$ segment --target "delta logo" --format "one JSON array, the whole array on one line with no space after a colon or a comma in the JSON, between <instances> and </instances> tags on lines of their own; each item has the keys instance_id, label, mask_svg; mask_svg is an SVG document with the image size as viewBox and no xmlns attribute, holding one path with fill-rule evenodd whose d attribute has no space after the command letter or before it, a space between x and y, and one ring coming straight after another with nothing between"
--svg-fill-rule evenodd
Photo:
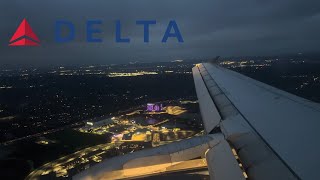
<instances>
[{"instance_id":1,"label":"delta logo","mask_svg":"<svg viewBox=\"0 0 320 180\"><path fill-rule=\"evenodd\" d=\"M23 19L23 20L21 23L18 27L14 34L11 38L9 42L9 46L38 46L40 45L40 41L36 34L33 31L26 19Z\"/></svg>"},{"instance_id":2,"label":"delta logo","mask_svg":"<svg viewBox=\"0 0 320 180\"><path fill-rule=\"evenodd\" d=\"M27 20L24 18L11 38L9 42L9 46L40 46L40 40L31 27ZM56 43L63 43L72 42L76 37L76 30L75 26L72 21L64 20L56 20L54 27L54 39ZM91 43L100 43L104 41L99 34L103 33L102 29L104 25L102 20L98 20L87 20L85 24L85 28L86 32L84 37L86 42ZM178 25L175 20L170 20L167 26L161 39L159 39L160 42L165 43L170 39L179 43L183 43L184 41ZM150 27L155 26L158 22L155 20L137 20L135 23L138 29L139 27L143 33L143 43L149 43L150 39L149 35L150 33ZM122 34L122 25L120 20L115 20L113 26L115 29L114 41L117 43L131 43L131 38L126 36ZM110 25L106 26L110 28Z\"/></svg>"}]
</instances>

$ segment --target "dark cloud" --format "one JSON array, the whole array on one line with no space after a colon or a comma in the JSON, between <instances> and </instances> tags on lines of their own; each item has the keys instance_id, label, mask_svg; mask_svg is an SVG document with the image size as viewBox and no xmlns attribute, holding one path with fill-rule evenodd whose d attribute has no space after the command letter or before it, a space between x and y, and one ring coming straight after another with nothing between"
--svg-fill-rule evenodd
<instances>
[{"instance_id":1,"label":"dark cloud","mask_svg":"<svg viewBox=\"0 0 320 180\"><path fill-rule=\"evenodd\" d=\"M315 0L304 1L298 0L271 0L267 1L259 0L204 0L200 1L190 0L163 0L159 1L141 0L111 0L107 1L97 0L67 0L44 1L36 0L13 0L0 2L1 23L0 34L0 64L28 64L37 65L60 64L120 63L137 60L144 61L166 61L174 59L200 58L211 57L217 55L227 56L232 55L265 55L300 52L305 51L319 51L318 45L320 41L320 2ZM8 47L8 41L19 24L25 16L42 42L41 47ZM77 33L77 38L75 42L64 44L58 44L54 42L54 22L58 19L69 19L76 25ZM103 43L93 44L85 42L85 22L89 19L103 19L102 31ZM176 20L183 35L185 42L181 44L174 41L164 44L160 42L168 22L171 18ZM142 42L143 32L142 27L135 25L135 21L141 19L156 19L158 24L151 27L150 43L146 44ZM132 43L128 44L114 43L114 23L117 19L121 20L124 29L123 33L131 37Z\"/></svg>"}]
</instances>

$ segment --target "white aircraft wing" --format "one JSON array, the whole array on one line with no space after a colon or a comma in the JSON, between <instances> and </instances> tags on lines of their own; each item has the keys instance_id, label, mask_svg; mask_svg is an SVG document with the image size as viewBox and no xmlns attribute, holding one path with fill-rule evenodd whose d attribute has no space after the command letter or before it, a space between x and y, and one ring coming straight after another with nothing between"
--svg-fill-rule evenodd
<instances>
[{"instance_id":1,"label":"white aircraft wing","mask_svg":"<svg viewBox=\"0 0 320 180\"><path fill-rule=\"evenodd\" d=\"M250 179L307 179L311 180L315 179L319 179L320 161L320 142L318 138L320 137L320 105L288 93L252 79L243 75L210 63L202 63L193 68L193 74L202 117L204 122L205 130L208 134L213 134L217 132L222 132L231 147L235 149L239 157L241 163Z\"/></svg>"}]
</instances>

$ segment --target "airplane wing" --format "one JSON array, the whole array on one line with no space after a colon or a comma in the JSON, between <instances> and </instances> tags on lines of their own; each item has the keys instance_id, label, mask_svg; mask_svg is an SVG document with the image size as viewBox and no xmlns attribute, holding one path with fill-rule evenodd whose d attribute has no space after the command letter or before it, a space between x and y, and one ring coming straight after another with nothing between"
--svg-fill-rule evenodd
<instances>
[{"instance_id":1,"label":"airplane wing","mask_svg":"<svg viewBox=\"0 0 320 180\"><path fill-rule=\"evenodd\" d=\"M193 68L194 79L201 112L205 127L206 133L211 134L221 130L230 146L235 149L244 168L250 179L317 179L318 175L320 155L320 141L318 140L320 121L320 105L262 83L240 74L210 63L202 63Z\"/></svg>"}]
</instances>

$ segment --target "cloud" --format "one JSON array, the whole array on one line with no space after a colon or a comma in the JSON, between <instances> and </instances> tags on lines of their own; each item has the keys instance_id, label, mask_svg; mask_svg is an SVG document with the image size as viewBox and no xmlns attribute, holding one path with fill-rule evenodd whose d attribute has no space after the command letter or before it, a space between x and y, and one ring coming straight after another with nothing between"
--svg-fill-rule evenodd
<instances>
[{"instance_id":1,"label":"cloud","mask_svg":"<svg viewBox=\"0 0 320 180\"><path fill-rule=\"evenodd\" d=\"M13 0L0 3L1 20L0 37L0 64L13 64L50 65L59 64L122 63L134 60L149 61L167 61L178 58L212 57L216 55L267 55L305 51L319 51L318 45L320 38L320 1L310 0L306 3L300 0L271 0L267 1L257 0L204 0L200 1L188 0L179 0L175 1L169 0L156 1L144 0L124 0L120 1L114 0L107 1L95 0L88 1L82 0L63 0L47 1L31 0L27 1L21 0ZM19 24L25 16L43 43L41 47L8 47L8 41ZM74 42L65 44L58 44L54 42L54 22L58 19L68 19L76 25L77 32L77 38ZM85 22L89 19L100 19L104 22L101 27L104 43L93 44L85 42ZM183 35L185 42L181 44L174 41L166 44L160 43L168 22L172 19L176 20ZM158 23L150 28L150 44L142 43L143 32L142 27L136 25L134 21L142 19L156 19ZM114 43L114 23L117 19L121 20L124 34L132 37L132 43L128 44Z\"/></svg>"}]
</instances>

